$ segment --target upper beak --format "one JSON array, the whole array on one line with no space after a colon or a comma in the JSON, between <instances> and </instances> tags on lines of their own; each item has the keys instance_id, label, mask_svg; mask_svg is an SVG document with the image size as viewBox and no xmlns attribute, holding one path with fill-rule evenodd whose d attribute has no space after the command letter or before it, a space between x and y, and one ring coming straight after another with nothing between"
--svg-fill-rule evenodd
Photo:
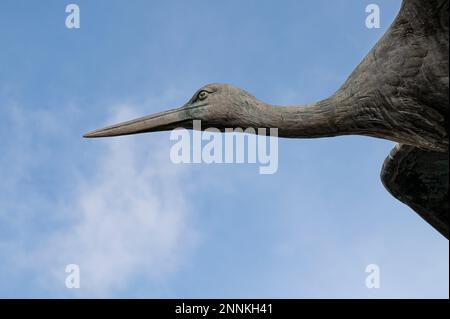
<instances>
[{"instance_id":1,"label":"upper beak","mask_svg":"<svg viewBox=\"0 0 450 319\"><path fill-rule=\"evenodd\" d=\"M125 122L110 126L87 133L82 137L89 138L108 137L126 135L150 132L165 131L181 127L187 128L190 117L186 109L184 108L178 108L148 116Z\"/></svg>"}]
</instances>

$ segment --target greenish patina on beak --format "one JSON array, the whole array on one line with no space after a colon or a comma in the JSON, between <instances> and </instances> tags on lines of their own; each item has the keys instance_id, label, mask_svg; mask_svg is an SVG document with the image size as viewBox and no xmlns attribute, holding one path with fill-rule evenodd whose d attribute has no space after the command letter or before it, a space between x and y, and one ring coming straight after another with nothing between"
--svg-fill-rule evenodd
<instances>
[{"instance_id":1,"label":"greenish patina on beak","mask_svg":"<svg viewBox=\"0 0 450 319\"><path fill-rule=\"evenodd\" d=\"M175 109L136 119L124 122L93 131L86 134L82 137L89 138L109 137L127 135L151 132L166 131L180 127L189 128L191 120L189 112L190 107L184 107Z\"/></svg>"}]
</instances>

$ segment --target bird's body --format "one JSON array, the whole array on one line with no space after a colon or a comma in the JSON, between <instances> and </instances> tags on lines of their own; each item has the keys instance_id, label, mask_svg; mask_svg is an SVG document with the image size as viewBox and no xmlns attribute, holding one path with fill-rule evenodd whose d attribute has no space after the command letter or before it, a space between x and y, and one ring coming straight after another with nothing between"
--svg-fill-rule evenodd
<instances>
[{"instance_id":1,"label":"bird's body","mask_svg":"<svg viewBox=\"0 0 450 319\"><path fill-rule=\"evenodd\" d=\"M229 85L213 84L204 87L184 106L174 110L116 125L89 133L85 137L102 137L168 130L178 127L192 128L192 120L201 120L204 128L215 127L220 129L241 127L278 128L280 137L295 138L310 138L346 135L362 135L388 139L399 143L385 162L382 172L382 181L391 194L411 207L447 238L449 237L448 186L448 167L449 57L449 23L448 14L449 0L404 0L399 14L387 32L349 77L342 87L328 99L307 106L273 106L260 101L244 91Z\"/></svg>"},{"instance_id":2,"label":"bird's body","mask_svg":"<svg viewBox=\"0 0 450 319\"><path fill-rule=\"evenodd\" d=\"M449 62L448 0L405 0L400 13L386 33L356 69L336 95L341 100L351 99L355 112L352 116L358 119L367 118L360 130L376 129L376 137L383 137L403 143L440 151L448 151L448 116Z\"/></svg>"}]
</instances>

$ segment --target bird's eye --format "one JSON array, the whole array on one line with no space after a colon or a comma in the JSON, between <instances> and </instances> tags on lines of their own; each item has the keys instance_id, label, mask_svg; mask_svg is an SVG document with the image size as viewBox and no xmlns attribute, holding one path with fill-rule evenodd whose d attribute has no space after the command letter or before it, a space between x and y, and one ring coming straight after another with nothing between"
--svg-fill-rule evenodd
<instances>
[{"instance_id":1,"label":"bird's eye","mask_svg":"<svg viewBox=\"0 0 450 319\"><path fill-rule=\"evenodd\" d=\"M209 92L205 91L201 91L200 93L199 91L198 98L199 100L203 100L206 99L209 94Z\"/></svg>"}]
</instances>

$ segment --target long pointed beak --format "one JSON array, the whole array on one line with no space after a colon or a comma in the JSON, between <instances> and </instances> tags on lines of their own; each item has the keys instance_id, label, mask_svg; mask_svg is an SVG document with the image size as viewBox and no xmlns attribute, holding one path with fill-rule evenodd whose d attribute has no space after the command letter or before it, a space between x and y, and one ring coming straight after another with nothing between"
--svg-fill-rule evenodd
<instances>
[{"instance_id":1,"label":"long pointed beak","mask_svg":"<svg viewBox=\"0 0 450 319\"><path fill-rule=\"evenodd\" d=\"M89 138L109 137L118 136L160 131L165 131L181 127L188 128L190 119L187 110L184 108L178 108L148 116L125 122L110 126L87 133L82 137Z\"/></svg>"}]
</instances>

